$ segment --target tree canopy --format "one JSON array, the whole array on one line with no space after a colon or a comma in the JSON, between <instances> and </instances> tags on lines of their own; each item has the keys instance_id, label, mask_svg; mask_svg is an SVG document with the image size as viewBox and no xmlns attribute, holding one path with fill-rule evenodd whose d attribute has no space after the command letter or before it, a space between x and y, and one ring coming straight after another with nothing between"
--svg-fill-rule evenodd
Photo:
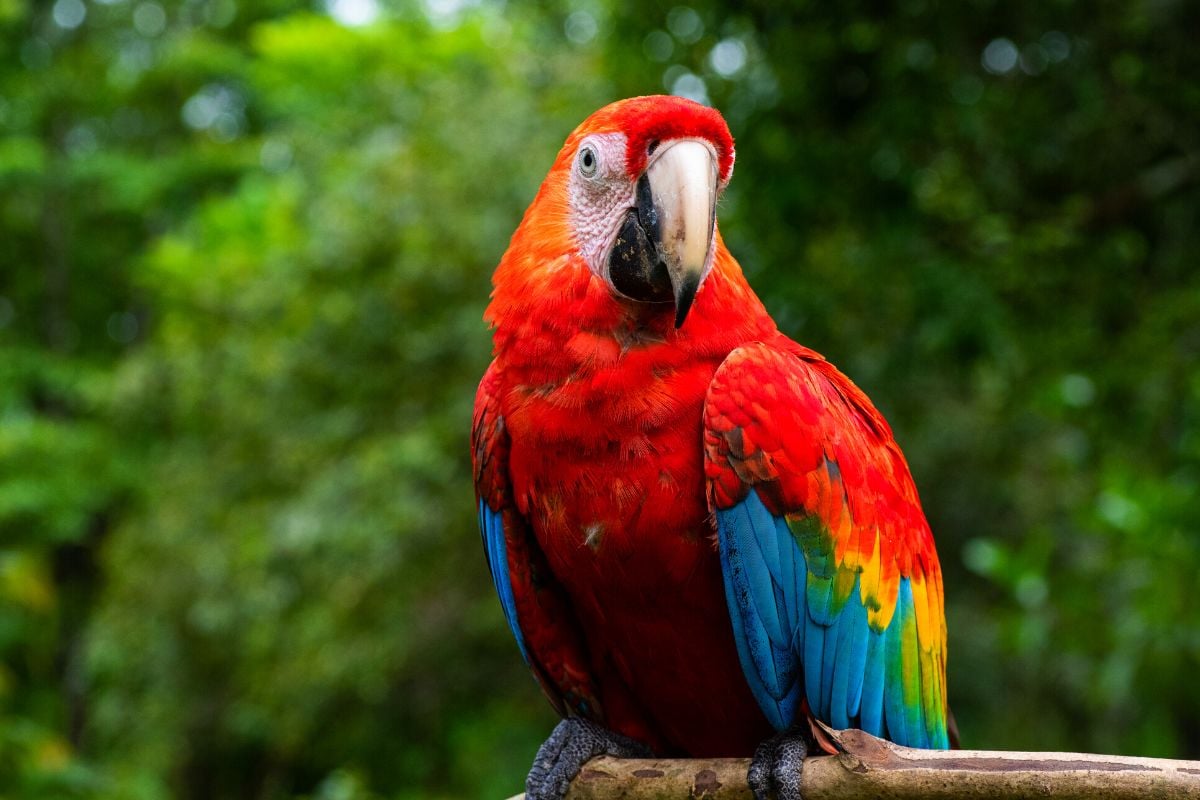
<instances>
[{"instance_id":1,"label":"tree canopy","mask_svg":"<svg viewBox=\"0 0 1200 800\"><path fill-rule=\"evenodd\" d=\"M866 390L890 420L912 466L946 571L950 699L967 745L1200 758L1200 626L1194 605L1200 572L1200 268L1200 6L1188 3L999 2L673 3L332 0L0 0L0 797L249 798L500 797L514 791L554 717L525 671L494 596L475 527L467 438L475 385L489 361L490 337L481 319L492 270L567 132L603 102L636 94L678 92L721 108L738 143L736 171L719 211L722 234L784 331L829 357Z\"/></svg>"}]
</instances>

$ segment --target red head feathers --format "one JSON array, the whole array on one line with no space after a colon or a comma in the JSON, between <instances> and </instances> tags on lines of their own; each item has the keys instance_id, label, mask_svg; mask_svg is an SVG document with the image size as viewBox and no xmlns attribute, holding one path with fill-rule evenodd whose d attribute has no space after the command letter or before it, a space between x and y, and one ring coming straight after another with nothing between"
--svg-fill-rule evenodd
<instances>
[{"instance_id":1,"label":"red head feathers","mask_svg":"<svg viewBox=\"0 0 1200 800\"><path fill-rule=\"evenodd\" d=\"M565 154L568 162L578 142L585 136L596 133L621 132L627 136L626 167L631 178L636 179L645 168L652 145L673 139L696 138L708 141L717 152L720 183L726 183L731 175L735 156L734 141L726 123L718 111L682 97L657 95L637 97L614 102L594 112L571 134L559 156L560 162Z\"/></svg>"}]
</instances>

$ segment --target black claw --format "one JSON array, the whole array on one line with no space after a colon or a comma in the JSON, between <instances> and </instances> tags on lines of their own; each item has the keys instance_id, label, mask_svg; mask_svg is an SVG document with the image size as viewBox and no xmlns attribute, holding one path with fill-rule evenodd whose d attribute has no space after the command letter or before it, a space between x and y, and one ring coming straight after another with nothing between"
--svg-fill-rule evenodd
<instances>
[{"instance_id":1,"label":"black claw","mask_svg":"<svg viewBox=\"0 0 1200 800\"><path fill-rule=\"evenodd\" d=\"M637 741L614 733L595 723L578 718L562 720L539 749L529 772L526 783L526 800L562 800L570 784L586 762L595 757L605 755L628 758L644 758L653 755L649 749Z\"/></svg>"},{"instance_id":2,"label":"black claw","mask_svg":"<svg viewBox=\"0 0 1200 800\"><path fill-rule=\"evenodd\" d=\"M747 776L747 782L753 793L755 800L768 800L771 786L769 763L773 752L772 740L766 741L759 745L752 759Z\"/></svg>"},{"instance_id":3,"label":"black claw","mask_svg":"<svg viewBox=\"0 0 1200 800\"><path fill-rule=\"evenodd\" d=\"M756 800L768 800L773 797L777 800L802 800L800 788L804 761L808 750L807 738L797 730L793 729L776 735L765 741L757 748L748 771L747 780Z\"/></svg>"}]
</instances>

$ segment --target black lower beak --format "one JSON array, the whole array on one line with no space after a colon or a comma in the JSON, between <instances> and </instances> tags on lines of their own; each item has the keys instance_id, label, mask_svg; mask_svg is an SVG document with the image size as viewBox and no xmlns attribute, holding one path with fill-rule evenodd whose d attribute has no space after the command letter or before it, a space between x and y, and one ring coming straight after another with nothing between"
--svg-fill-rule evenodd
<instances>
[{"instance_id":1,"label":"black lower beak","mask_svg":"<svg viewBox=\"0 0 1200 800\"><path fill-rule=\"evenodd\" d=\"M648 180L644 174L637 183L637 205L626 212L626 216L609 256L609 277L614 287L627 298L644 302L671 302L675 296L666 262L659 256L660 232Z\"/></svg>"}]
</instances>

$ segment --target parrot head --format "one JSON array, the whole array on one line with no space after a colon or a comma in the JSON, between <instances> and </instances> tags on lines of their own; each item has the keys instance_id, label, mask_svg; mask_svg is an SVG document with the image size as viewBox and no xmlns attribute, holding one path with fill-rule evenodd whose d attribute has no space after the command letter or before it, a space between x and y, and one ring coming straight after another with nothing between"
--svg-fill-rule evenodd
<instances>
[{"instance_id":1,"label":"parrot head","mask_svg":"<svg viewBox=\"0 0 1200 800\"><path fill-rule=\"evenodd\" d=\"M712 268L716 246L716 201L731 176L734 159L733 139L724 120L716 110L677 96L646 96L619 101L594 112L567 139L505 258L527 238L536 239L541 265L551 264L591 273L619 303L655 304L666 312L673 307L674 328L682 327L697 293ZM497 274L498 289L505 264Z\"/></svg>"}]
</instances>

